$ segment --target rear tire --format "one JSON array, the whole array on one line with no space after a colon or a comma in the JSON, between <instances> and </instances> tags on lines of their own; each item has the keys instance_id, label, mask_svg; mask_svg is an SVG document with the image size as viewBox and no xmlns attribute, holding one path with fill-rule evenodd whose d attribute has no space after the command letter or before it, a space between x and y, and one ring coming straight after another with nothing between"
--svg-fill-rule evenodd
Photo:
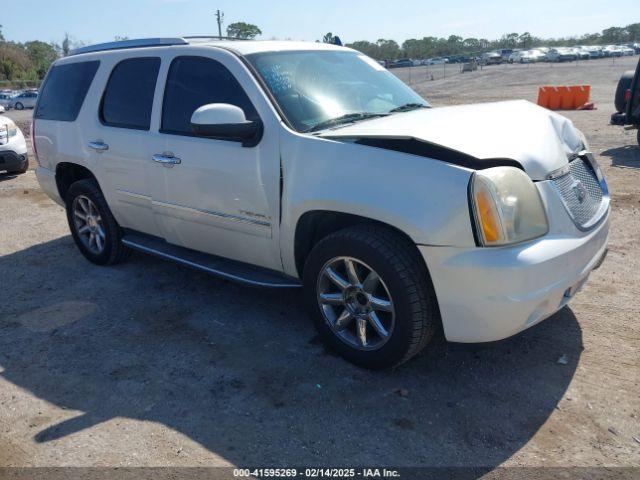
<instances>
[{"instance_id":1,"label":"rear tire","mask_svg":"<svg viewBox=\"0 0 640 480\"><path fill-rule=\"evenodd\" d=\"M362 225L338 231L321 240L313 249L306 260L304 271L305 302L315 326L325 343L347 360L359 366L371 369L381 369L393 367L405 362L422 350L441 323L436 297L428 271L417 249L408 239L386 228ZM350 275L347 261L356 265L356 275ZM374 288L368 280L371 272L375 273ZM327 293L327 289L333 289L334 293ZM341 318L346 320L338 326Z\"/></svg>"},{"instance_id":2,"label":"rear tire","mask_svg":"<svg viewBox=\"0 0 640 480\"><path fill-rule=\"evenodd\" d=\"M626 71L621 77L618 83L615 94L615 107L617 112L624 113L626 112L626 108L627 106L624 98L625 96L625 92L631 87L633 79L635 75L635 71Z\"/></svg>"},{"instance_id":3,"label":"rear tire","mask_svg":"<svg viewBox=\"0 0 640 480\"><path fill-rule=\"evenodd\" d=\"M74 182L70 187L66 196L66 207L68 223L75 242L82 254L91 262L100 265L110 265L122 262L130 255L131 250L122 243L122 230L115 220L99 187L94 179L85 179Z\"/></svg>"},{"instance_id":4,"label":"rear tire","mask_svg":"<svg viewBox=\"0 0 640 480\"><path fill-rule=\"evenodd\" d=\"M20 102L17 102L15 105L15 109L18 110L22 110L24 109L24 105Z\"/></svg>"}]
</instances>

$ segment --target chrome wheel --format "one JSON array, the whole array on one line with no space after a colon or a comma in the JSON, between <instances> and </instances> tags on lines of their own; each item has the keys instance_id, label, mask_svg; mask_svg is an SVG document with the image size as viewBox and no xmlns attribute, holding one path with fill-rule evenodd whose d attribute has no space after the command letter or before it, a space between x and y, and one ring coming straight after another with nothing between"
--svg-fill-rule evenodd
<instances>
[{"instance_id":1,"label":"chrome wheel","mask_svg":"<svg viewBox=\"0 0 640 480\"><path fill-rule=\"evenodd\" d=\"M352 257L337 257L328 261L323 267L318 278L316 290L318 303L324 319L336 336L353 348L361 350L373 350L381 348L389 339L394 328L395 312L392 299L386 286L378 274L371 267Z\"/></svg>"},{"instance_id":2,"label":"chrome wheel","mask_svg":"<svg viewBox=\"0 0 640 480\"><path fill-rule=\"evenodd\" d=\"M78 236L86 248L91 252L98 255L104 251L106 240L106 236L102 219L94 203L86 195L80 195L74 198L72 207L74 223Z\"/></svg>"}]
</instances>

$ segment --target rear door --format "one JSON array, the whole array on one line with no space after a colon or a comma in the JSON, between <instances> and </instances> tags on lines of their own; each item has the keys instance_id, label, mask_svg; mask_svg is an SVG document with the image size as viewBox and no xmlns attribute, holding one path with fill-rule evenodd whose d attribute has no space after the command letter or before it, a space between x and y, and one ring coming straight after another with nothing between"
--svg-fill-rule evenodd
<instances>
[{"instance_id":1,"label":"rear door","mask_svg":"<svg viewBox=\"0 0 640 480\"><path fill-rule=\"evenodd\" d=\"M97 104L90 118L88 132L85 136L85 149L91 157L91 163L112 211L121 226L156 236L162 235L154 217L146 166L151 160L153 150L150 141L150 129L154 98L161 58L150 52L141 52L138 56L106 55L101 78L101 89L96 100Z\"/></svg>"},{"instance_id":2,"label":"rear door","mask_svg":"<svg viewBox=\"0 0 640 480\"><path fill-rule=\"evenodd\" d=\"M87 116L95 112L94 107L86 98L91 97L88 92L96 89L95 82L101 61L95 59L71 62L64 60L54 65L48 73L42 86L39 100L34 113L34 138L40 166L54 171L59 162L75 163L90 168L83 139Z\"/></svg>"}]
</instances>

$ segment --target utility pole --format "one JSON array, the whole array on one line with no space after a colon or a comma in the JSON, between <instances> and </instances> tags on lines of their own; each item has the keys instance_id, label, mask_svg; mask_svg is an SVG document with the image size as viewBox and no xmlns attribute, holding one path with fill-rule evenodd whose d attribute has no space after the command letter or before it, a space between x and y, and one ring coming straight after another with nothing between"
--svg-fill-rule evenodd
<instances>
[{"instance_id":1,"label":"utility pole","mask_svg":"<svg viewBox=\"0 0 640 480\"><path fill-rule=\"evenodd\" d=\"M224 12L222 12L219 10L217 10L216 14L218 29L219 37L222 37L222 25L224 17Z\"/></svg>"}]
</instances>

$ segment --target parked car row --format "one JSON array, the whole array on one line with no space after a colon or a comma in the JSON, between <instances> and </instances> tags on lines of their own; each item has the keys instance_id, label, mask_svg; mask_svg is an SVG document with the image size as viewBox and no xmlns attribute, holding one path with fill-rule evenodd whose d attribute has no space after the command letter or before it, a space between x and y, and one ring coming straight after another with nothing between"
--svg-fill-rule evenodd
<instances>
[{"instance_id":1,"label":"parked car row","mask_svg":"<svg viewBox=\"0 0 640 480\"><path fill-rule=\"evenodd\" d=\"M0 105L6 109L11 109L22 110L26 108L35 108L38 96L38 89L29 89L22 91L18 91L6 89L4 90L0 90Z\"/></svg>"},{"instance_id":2,"label":"parked car row","mask_svg":"<svg viewBox=\"0 0 640 480\"><path fill-rule=\"evenodd\" d=\"M633 44L629 45L587 46L561 47L555 47L553 48L543 47L527 50L513 50L506 59L501 55L502 60L511 63L533 63L542 61L559 62L594 59L599 58L629 56L640 53L640 44ZM496 58L500 52L489 52L486 56ZM500 63L495 61L487 61L484 63Z\"/></svg>"},{"instance_id":3,"label":"parked car row","mask_svg":"<svg viewBox=\"0 0 640 480\"><path fill-rule=\"evenodd\" d=\"M378 62L387 68L401 68L419 66L439 65L453 63L467 63L475 60L484 65L494 65L506 63L566 62L567 61L586 60L600 58L629 56L640 53L640 43L620 45L557 47L539 47L527 50L517 49L502 49L476 54L443 56L419 60L407 58L392 60L382 60Z\"/></svg>"}]
</instances>

